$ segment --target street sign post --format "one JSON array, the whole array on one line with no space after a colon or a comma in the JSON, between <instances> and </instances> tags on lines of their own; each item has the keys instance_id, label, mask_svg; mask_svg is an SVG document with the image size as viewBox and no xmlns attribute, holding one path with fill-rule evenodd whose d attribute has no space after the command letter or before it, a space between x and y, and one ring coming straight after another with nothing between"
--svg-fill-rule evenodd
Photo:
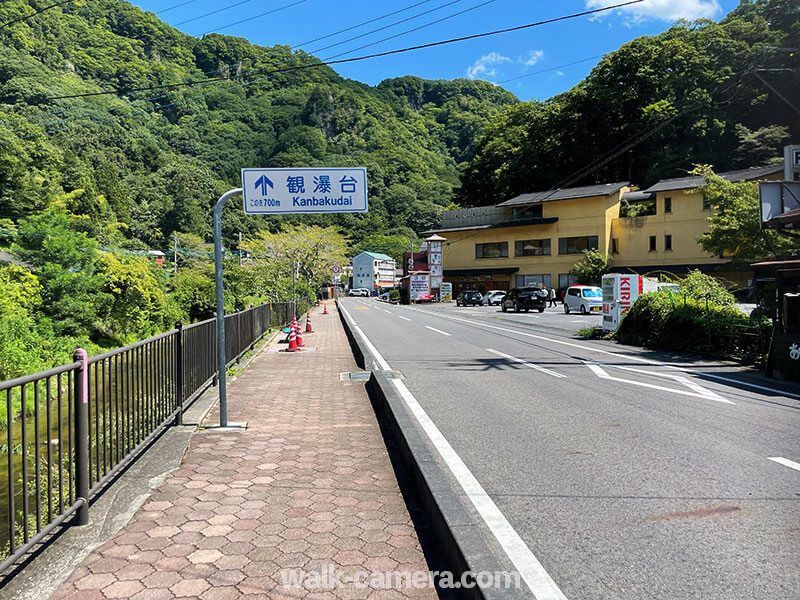
<instances>
[{"instance_id":1,"label":"street sign post","mask_svg":"<svg viewBox=\"0 0 800 600\"><path fill-rule=\"evenodd\" d=\"M287 214L320 213L367 212L367 187L366 168L358 168L291 168L269 169L242 169L242 182L244 209L245 214Z\"/></svg>"},{"instance_id":2,"label":"street sign post","mask_svg":"<svg viewBox=\"0 0 800 600\"><path fill-rule=\"evenodd\" d=\"M227 427L226 365L223 289L223 254L221 226L222 209L229 198L239 193L243 195L244 213L249 214L286 214L367 212L367 184L366 169L362 167L346 168L332 168L319 168L242 169L242 188L231 189L218 199L213 210L213 222L215 262L217 345L218 350L217 373L220 407L220 427Z\"/></svg>"}]
</instances>

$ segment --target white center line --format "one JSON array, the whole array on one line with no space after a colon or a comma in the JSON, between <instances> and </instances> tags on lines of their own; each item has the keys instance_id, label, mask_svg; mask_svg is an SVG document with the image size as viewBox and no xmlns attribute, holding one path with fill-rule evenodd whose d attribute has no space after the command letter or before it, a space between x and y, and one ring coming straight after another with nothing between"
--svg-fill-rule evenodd
<instances>
[{"instance_id":1,"label":"white center line","mask_svg":"<svg viewBox=\"0 0 800 600\"><path fill-rule=\"evenodd\" d=\"M487 351L533 369L558 378L564 378L567 376L562 374L513 356L488 348Z\"/></svg>"},{"instance_id":2,"label":"white center line","mask_svg":"<svg viewBox=\"0 0 800 600\"><path fill-rule=\"evenodd\" d=\"M768 459L775 462L783 465L790 468L800 471L800 463L795 462L791 460L781 457L768 457Z\"/></svg>"},{"instance_id":3,"label":"white center line","mask_svg":"<svg viewBox=\"0 0 800 600\"><path fill-rule=\"evenodd\" d=\"M446 336L451 336L451 334L441 330L431 327L426 325L425 328Z\"/></svg>"},{"instance_id":4,"label":"white center line","mask_svg":"<svg viewBox=\"0 0 800 600\"><path fill-rule=\"evenodd\" d=\"M412 320L408 318L400 315L398 315L398 317L407 321L411 321Z\"/></svg>"}]
</instances>

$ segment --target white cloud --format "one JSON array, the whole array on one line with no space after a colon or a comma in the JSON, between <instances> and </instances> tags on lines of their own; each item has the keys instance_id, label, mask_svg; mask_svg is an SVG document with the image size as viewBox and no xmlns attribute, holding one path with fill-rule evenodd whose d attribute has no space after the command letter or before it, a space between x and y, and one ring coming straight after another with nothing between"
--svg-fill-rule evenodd
<instances>
[{"instance_id":1,"label":"white cloud","mask_svg":"<svg viewBox=\"0 0 800 600\"><path fill-rule=\"evenodd\" d=\"M466 69L466 74L469 79L485 78L493 78L496 74L496 70L493 66L507 62L511 62L510 58L499 54L495 52L491 52L478 59L470 66Z\"/></svg>"},{"instance_id":2,"label":"white cloud","mask_svg":"<svg viewBox=\"0 0 800 600\"><path fill-rule=\"evenodd\" d=\"M563 77L565 75L564 72L560 71L556 71L556 75L560 76L558 77Z\"/></svg>"},{"instance_id":3,"label":"white cloud","mask_svg":"<svg viewBox=\"0 0 800 600\"><path fill-rule=\"evenodd\" d=\"M683 19L711 18L719 14L722 10L718 0L644 0L644 2L627 6L619 9L619 12L630 16L631 20L635 22L651 19L655 20L672 21ZM601 8L620 3L616 0L585 0L586 8L591 9Z\"/></svg>"},{"instance_id":4,"label":"white cloud","mask_svg":"<svg viewBox=\"0 0 800 600\"><path fill-rule=\"evenodd\" d=\"M527 60L524 61L525 66L533 66L539 62L543 58L544 54L544 50L532 50L529 51Z\"/></svg>"}]
</instances>

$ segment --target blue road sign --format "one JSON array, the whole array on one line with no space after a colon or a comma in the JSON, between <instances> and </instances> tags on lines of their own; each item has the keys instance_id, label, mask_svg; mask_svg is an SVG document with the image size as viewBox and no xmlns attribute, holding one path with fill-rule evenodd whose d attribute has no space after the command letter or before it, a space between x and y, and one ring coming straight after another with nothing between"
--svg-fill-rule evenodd
<instances>
[{"instance_id":1,"label":"blue road sign","mask_svg":"<svg viewBox=\"0 0 800 600\"><path fill-rule=\"evenodd\" d=\"M288 168L266 169L242 169L242 181L244 212L249 214L335 213L348 212L366 212L368 208L366 169L361 167L353 168Z\"/></svg>"}]
</instances>

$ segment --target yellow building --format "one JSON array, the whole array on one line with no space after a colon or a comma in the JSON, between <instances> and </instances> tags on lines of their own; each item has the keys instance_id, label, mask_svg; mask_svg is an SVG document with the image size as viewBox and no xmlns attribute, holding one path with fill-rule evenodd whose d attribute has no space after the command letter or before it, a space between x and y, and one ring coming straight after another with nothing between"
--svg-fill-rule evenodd
<instances>
[{"instance_id":1,"label":"yellow building","mask_svg":"<svg viewBox=\"0 0 800 600\"><path fill-rule=\"evenodd\" d=\"M534 285L563 288L575 282L570 271L585 249L597 249L612 256L615 271L645 273L661 270L679 274L694 268L716 272L741 284L747 284L748 273L724 272L728 258L706 254L699 245L698 239L708 228L707 219L711 212L698 188L703 185L703 178L693 176L661 181L646 190L640 191L626 182L620 182L524 194L494 206L446 211L442 217L442 227L424 234L438 233L447 238L443 252L444 280L452 283L454 294L467 289L489 290ZM720 174L727 180L736 181L780 178L783 167L778 165Z\"/></svg>"}]
</instances>

